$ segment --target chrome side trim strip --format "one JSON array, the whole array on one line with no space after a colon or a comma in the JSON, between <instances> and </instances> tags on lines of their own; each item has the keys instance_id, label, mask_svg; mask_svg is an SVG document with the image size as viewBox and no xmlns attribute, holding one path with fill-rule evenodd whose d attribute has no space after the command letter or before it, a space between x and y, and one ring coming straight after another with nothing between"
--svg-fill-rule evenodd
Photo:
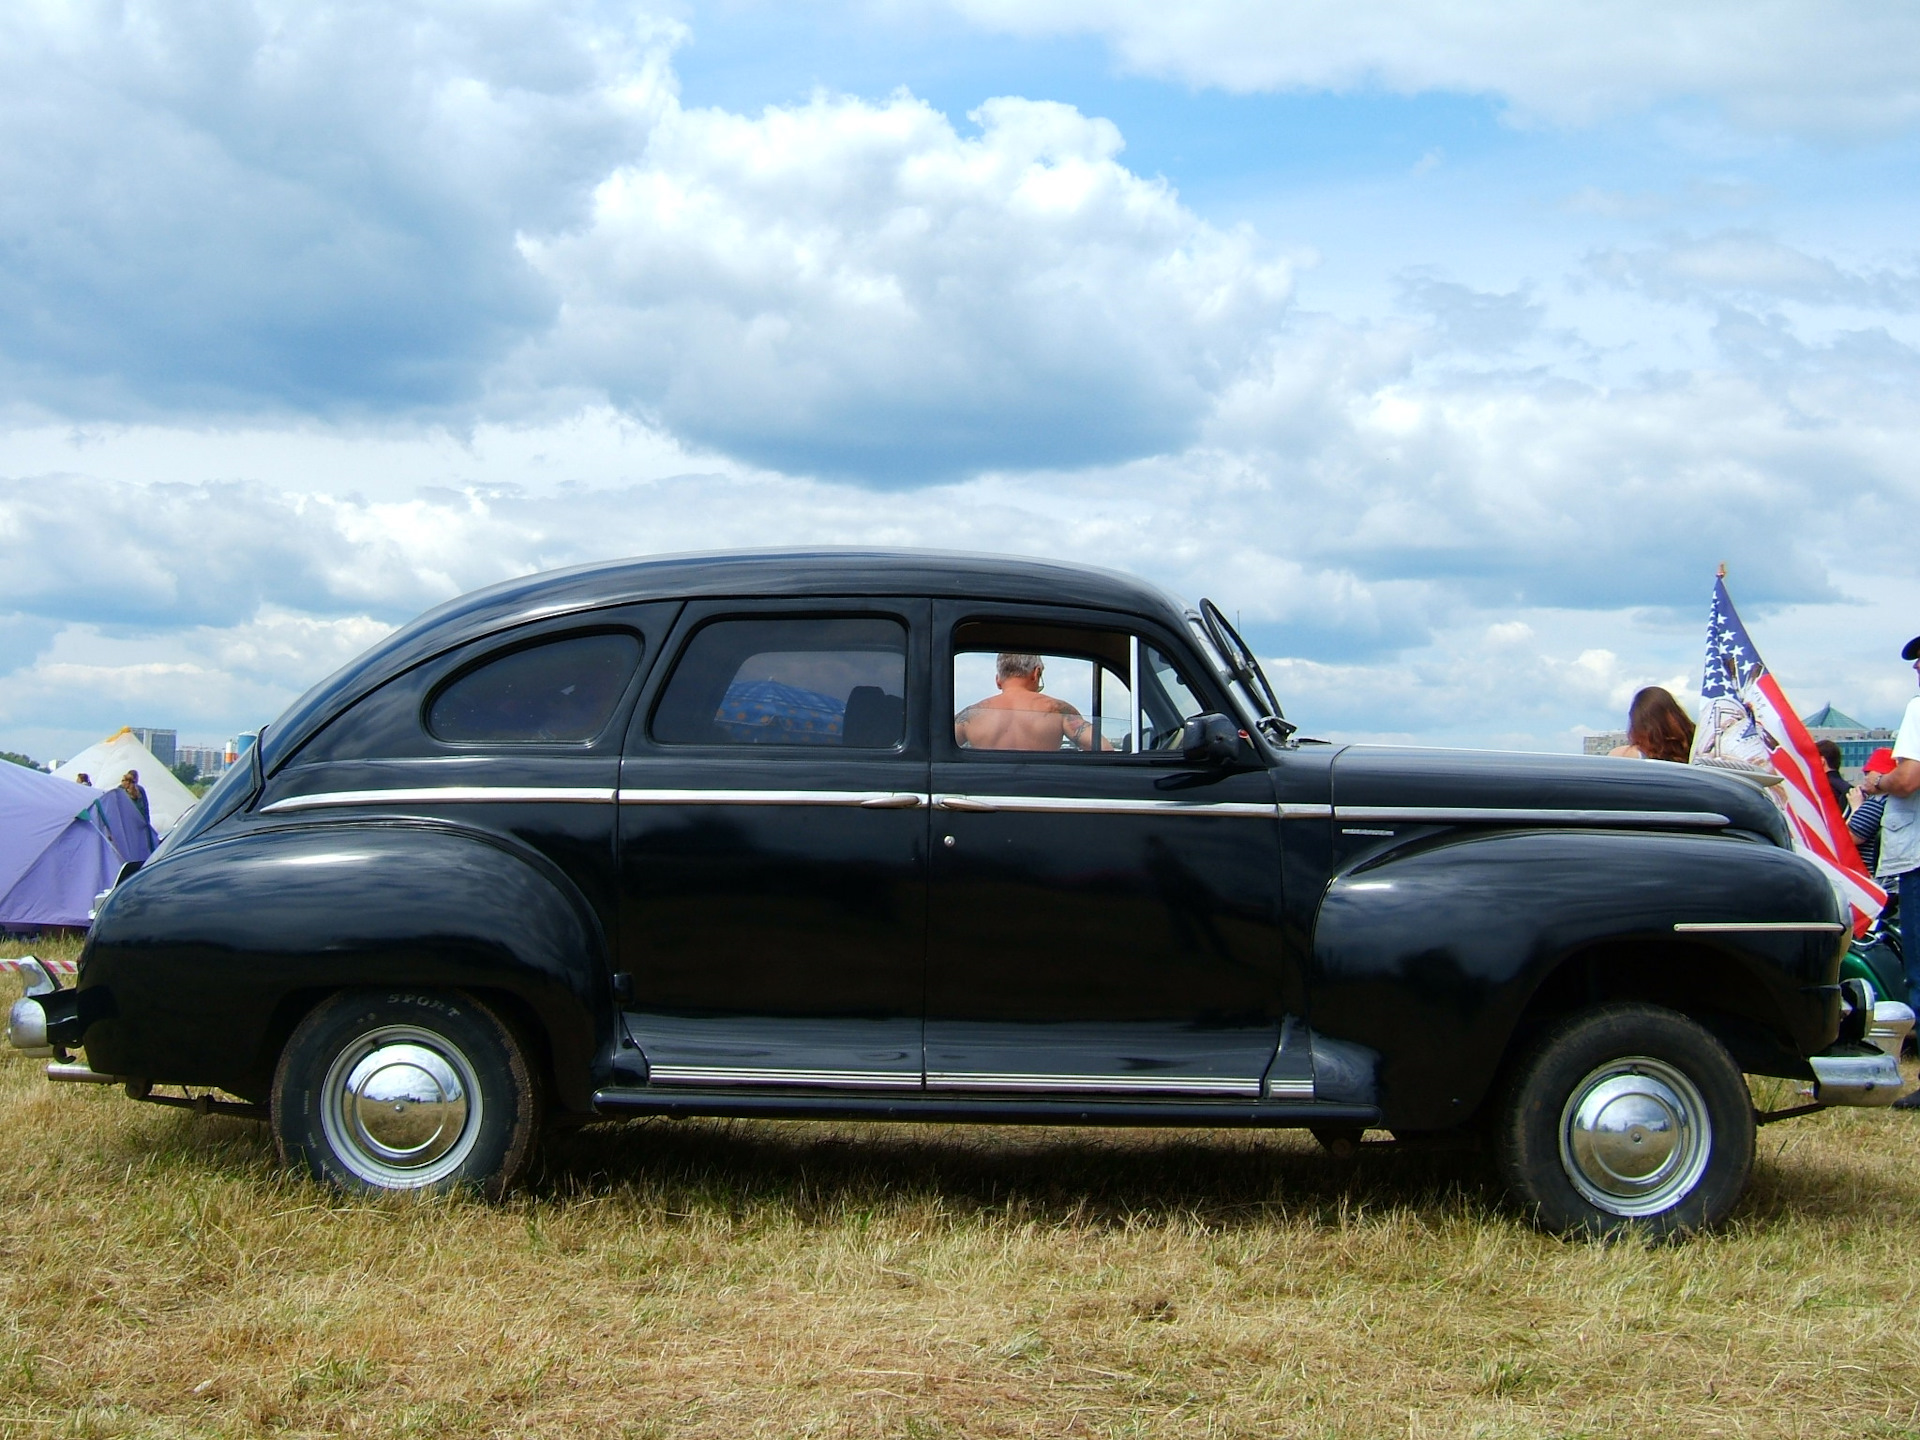
<instances>
[{"instance_id":1,"label":"chrome side trim strip","mask_svg":"<svg viewBox=\"0 0 1920 1440\"><path fill-rule=\"evenodd\" d=\"M1281 819L1331 819L1334 813L1334 808L1331 804L1282 802L1278 807Z\"/></svg>"},{"instance_id":2,"label":"chrome side trim strip","mask_svg":"<svg viewBox=\"0 0 1920 1440\"><path fill-rule=\"evenodd\" d=\"M617 796L619 803L635 805L735 805L856 807L875 809L911 809L927 803L926 795L912 792L809 790L707 789L649 789L621 789Z\"/></svg>"},{"instance_id":3,"label":"chrome side trim strip","mask_svg":"<svg viewBox=\"0 0 1920 1440\"><path fill-rule=\"evenodd\" d=\"M934 808L964 812L1165 815L1190 815L1277 819L1278 808L1271 803L1219 802L1198 802L1042 796L1014 796L937 793L931 797Z\"/></svg>"},{"instance_id":4,"label":"chrome side trim strip","mask_svg":"<svg viewBox=\"0 0 1920 1440\"><path fill-rule=\"evenodd\" d=\"M1142 1093L1180 1093L1233 1095L1257 1098L1260 1094L1260 1079L1160 1076L1130 1076L970 1072L928 1072L928 1088L979 1090L1011 1090L1029 1092Z\"/></svg>"},{"instance_id":5,"label":"chrome side trim strip","mask_svg":"<svg viewBox=\"0 0 1920 1440\"><path fill-rule=\"evenodd\" d=\"M1272 1078L1267 1085L1267 1098L1276 1099L1299 1099L1312 1100L1315 1095L1314 1083L1311 1079L1296 1077Z\"/></svg>"},{"instance_id":6,"label":"chrome side trim strip","mask_svg":"<svg viewBox=\"0 0 1920 1440\"><path fill-rule=\"evenodd\" d=\"M439 787L320 792L282 798L262 807L258 813L267 814L337 806L370 806L404 804L542 802L553 803L611 803L616 796L612 789L561 787L445 786Z\"/></svg>"},{"instance_id":7,"label":"chrome side trim strip","mask_svg":"<svg viewBox=\"0 0 1920 1440\"><path fill-rule=\"evenodd\" d=\"M1728 921L1724 922L1699 922L1677 923L1672 927L1676 933L1817 933L1838 934L1850 928L1839 922L1759 922Z\"/></svg>"},{"instance_id":8,"label":"chrome side trim strip","mask_svg":"<svg viewBox=\"0 0 1920 1440\"><path fill-rule=\"evenodd\" d=\"M654 1083L716 1085L783 1085L921 1089L921 1075L917 1072L852 1071L759 1067L654 1065L649 1066L649 1077Z\"/></svg>"},{"instance_id":9,"label":"chrome side trim strip","mask_svg":"<svg viewBox=\"0 0 1920 1440\"><path fill-rule=\"evenodd\" d=\"M1335 805L1334 817L1341 820L1446 823L1490 823L1553 824L1583 826L1632 826L1653 825L1718 828L1731 824L1728 816L1710 812L1681 811L1463 807L1377 806Z\"/></svg>"}]
</instances>

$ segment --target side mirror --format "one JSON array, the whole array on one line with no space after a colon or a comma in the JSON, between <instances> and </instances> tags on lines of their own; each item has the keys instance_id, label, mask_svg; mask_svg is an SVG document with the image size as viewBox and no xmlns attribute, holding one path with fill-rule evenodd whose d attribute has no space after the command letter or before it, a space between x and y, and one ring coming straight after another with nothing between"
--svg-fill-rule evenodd
<instances>
[{"instance_id":1,"label":"side mirror","mask_svg":"<svg viewBox=\"0 0 1920 1440\"><path fill-rule=\"evenodd\" d=\"M1206 713L1186 719L1182 729L1179 749L1187 761L1220 764L1230 763L1240 758L1248 738L1233 720L1220 713Z\"/></svg>"}]
</instances>

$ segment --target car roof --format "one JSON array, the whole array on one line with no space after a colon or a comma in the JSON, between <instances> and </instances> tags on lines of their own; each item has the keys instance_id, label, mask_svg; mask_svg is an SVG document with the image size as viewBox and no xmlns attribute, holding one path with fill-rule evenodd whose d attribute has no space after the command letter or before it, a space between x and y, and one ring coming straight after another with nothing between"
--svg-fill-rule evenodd
<instances>
[{"instance_id":1,"label":"car roof","mask_svg":"<svg viewBox=\"0 0 1920 1440\"><path fill-rule=\"evenodd\" d=\"M509 580L457 597L424 613L309 690L262 734L261 764L271 771L344 705L429 657L497 631L572 613L643 601L822 595L973 597L1146 613L1176 624L1185 604L1136 577L1098 567L1027 557L911 549L816 548L693 553L590 563Z\"/></svg>"}]
</instances>

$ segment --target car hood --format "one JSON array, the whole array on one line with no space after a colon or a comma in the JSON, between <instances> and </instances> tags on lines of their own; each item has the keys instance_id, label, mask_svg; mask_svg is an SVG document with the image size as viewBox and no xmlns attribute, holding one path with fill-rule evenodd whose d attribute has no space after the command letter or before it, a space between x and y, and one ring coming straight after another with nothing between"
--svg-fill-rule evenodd
<instances>
[{"instance_id":1,"label":"car hood","mask_svg":"<svg viewBox=\"0 0 1920 1440\"><path fill-rule=\"evenodd\" d=\"M1332 799L1336 807L1392 807L1397 809L1642 812L1657 826L1659 814L1713 814L1725 817L1726 827L1763 835L1782 847L1790 844L1783 814L1761 786L1734 774L1678 763L1591 756L1559 756L1508 752L1353 746L1339 752L1332 769Z\"/></svg>"}]
</instances>

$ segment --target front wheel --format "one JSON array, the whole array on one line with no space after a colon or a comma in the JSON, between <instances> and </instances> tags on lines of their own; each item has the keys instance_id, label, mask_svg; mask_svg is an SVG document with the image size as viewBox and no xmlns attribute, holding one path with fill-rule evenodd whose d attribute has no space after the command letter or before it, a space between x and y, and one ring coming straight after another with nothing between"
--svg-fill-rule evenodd
<instances>
[{"instance_id":1,"label":"front wheel","mask_svg":"<svg viewBox=\"0 0 1920 1440\"><path fill-rule=\"evenodd\" d=\"M1543 1228L1565 1235L1606 1236L1637 1229L1655 1239L1715 1226L1729 1214L1746 1188L1756 1147L1752 1100L1739 1068L1715 1038L1684 1015L1654 1006L1619 1004L1588 1011L1561 1022L1537 1041L1512 1072L1497 1115L1496 1151L1507 1187Z\"/></svg>"},{"instance_id":2,"label":"front wheel","mask_svg":"<svg viewBox=\"0 0 1920 1440\"><path fill-rule=\"evenodd\" d=\"M476 1189L497 1197L524 1171L537 1139L540 1111L536 1079L514 1034L493 1012L462 992L348 991L333 997L312 1011L293 1032L277 1067L270 1109L276 1140L283 1162L335 1187L368 1191Z\"/></svg>"}]
</instances>

